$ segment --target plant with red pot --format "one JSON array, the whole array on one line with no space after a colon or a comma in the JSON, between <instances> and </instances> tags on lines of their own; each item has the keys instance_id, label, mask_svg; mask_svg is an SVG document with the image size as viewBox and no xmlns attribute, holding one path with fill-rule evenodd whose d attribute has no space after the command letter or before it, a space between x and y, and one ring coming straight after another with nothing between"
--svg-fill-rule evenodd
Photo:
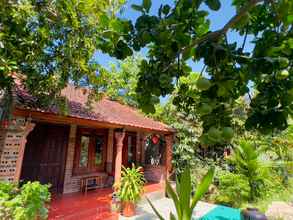
<instances>
[{"instance_id":1,"label":"plant with red pot","mask_svg":"<svg viewBox=\"0 0 293 220\"><path fill-rule=\"evenodd\" d=\"M122 208L122 215L127 217L134 216L135 214L136 203L139 201L143 193L143 189L145 182L143 172L141 172L141 167L135 167L133 164L131 168L127 168L123 167L122 169L121 176L121 180L118 186L116 186L116 194L121 202Z\"/></svg>"}]
</instances>

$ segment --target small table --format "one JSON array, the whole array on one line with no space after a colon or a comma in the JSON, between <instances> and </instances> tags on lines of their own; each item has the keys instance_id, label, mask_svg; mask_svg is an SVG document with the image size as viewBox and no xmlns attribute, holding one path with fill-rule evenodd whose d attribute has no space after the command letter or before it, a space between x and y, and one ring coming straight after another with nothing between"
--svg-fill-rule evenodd
<instances>
[{"instance_id":1,"label":"small table","mask_svg":"<svg viewBox=\"0 0 293 220\"><path fill-rule=\"evenodd\" d=\"M98 184L101 178L101 176L86 176L88 177L83 177L81 180L81 191L85 193L86 195L87 193L87 191L91 189L95 189L100 188L100 184Z\"/></svg>"}]
</instances>

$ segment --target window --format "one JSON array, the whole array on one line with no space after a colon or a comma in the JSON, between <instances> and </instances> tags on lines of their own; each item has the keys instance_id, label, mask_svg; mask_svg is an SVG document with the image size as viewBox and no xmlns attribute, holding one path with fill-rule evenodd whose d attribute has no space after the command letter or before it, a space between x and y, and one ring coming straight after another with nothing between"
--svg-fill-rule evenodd
<instances>
[{"instance_id":1,"label":"window","mask_svg":"<svg viewBox=\"0 0 293 220\"><path fill-rule=\"evenodd\" d=\"M130 164L134 163L133 147L136 147L134 146L133 145L132 136L129 135L127 139L128 153L128 164Z\"/></svg>"},{"instance_id":2,"label":"window","mask_svg":"<svg viewBox=\"0 0 293 220\"><path fill-rule=\"evenodd\" d=\"M73 173L79 175L77 174L82 174L100 171L104 171L105 167L106 148L107 132L103 130L80 129L78 129L77 136L75 152L74 167Z\"/></svg>"},{"instance_id":3,"label":"window","mask_svg":"<svg viewBox=\"0 0 293 220\"><path fill-rule=\"evenodd\" d=\"M81 142L80 146L81 144L80 152L79 167L87 167L88 163L88 156L89 148L90 138L87 136L81 136Z\"/></svg>"},{"instance_id":4,"label":"window","mask_svg":"<svg viewBox=\"0 0 293 220\"><path fill-rule=\"evenodd\" d=\"M101 165L103 161L103 136L97 136L95 142L95 165Z\"/></svg>"}]
</instances>

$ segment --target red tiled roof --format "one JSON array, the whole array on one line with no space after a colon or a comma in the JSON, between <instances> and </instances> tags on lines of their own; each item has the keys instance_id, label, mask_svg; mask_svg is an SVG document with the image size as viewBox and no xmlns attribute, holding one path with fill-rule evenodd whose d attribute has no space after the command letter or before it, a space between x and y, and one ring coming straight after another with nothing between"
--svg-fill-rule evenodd
<instances>
[{"instance_id":1,"label":"red tiled roof","mask_svg":"<svg viewBox=\"0 0 293 220\"><path fill-rule=\"evenodd\" d=\"M145 129L148 129L156 131L172 132L173 129L162 123L154 120L145 116L137 110L127 105L122 104L116 101L111 100L106 97L101 99L100 101L95 101L91 104L91 108L89 111L86 104L89 93L87 89L81 88L76 88L72 85L68 85L67 87L62 90L61 94L68 99L68 116L78 118L87 119L100 122L105 122L121 126L128 126ZM35 103L36 103L36 99L33 97L25 90L19 85L16 86L17 107L35 110L36 111L53 113L58 114L58 107L42 108L38 108Z\"/></svg>"}]
</instances>

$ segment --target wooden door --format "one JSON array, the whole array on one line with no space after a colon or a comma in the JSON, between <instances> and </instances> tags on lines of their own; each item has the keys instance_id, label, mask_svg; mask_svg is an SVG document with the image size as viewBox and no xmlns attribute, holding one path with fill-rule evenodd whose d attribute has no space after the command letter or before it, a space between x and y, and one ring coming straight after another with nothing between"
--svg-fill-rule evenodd
<instances>
[{"instance_id":1,"label":"wooden door","mask_svg":"<svg viewBox=\"0 0 293 220\"><path fill-rule=\"evenodd\" d=\"M45 124L37 124L33 131L28 135L27 141L22 169L21 179L25 181L39 181L43 184L51 183L50 191L53 193L62 193L63 187L65 166L67 145L68 142L69 128L68 126L61 126Z\"/></svg>"}]
</instances>

